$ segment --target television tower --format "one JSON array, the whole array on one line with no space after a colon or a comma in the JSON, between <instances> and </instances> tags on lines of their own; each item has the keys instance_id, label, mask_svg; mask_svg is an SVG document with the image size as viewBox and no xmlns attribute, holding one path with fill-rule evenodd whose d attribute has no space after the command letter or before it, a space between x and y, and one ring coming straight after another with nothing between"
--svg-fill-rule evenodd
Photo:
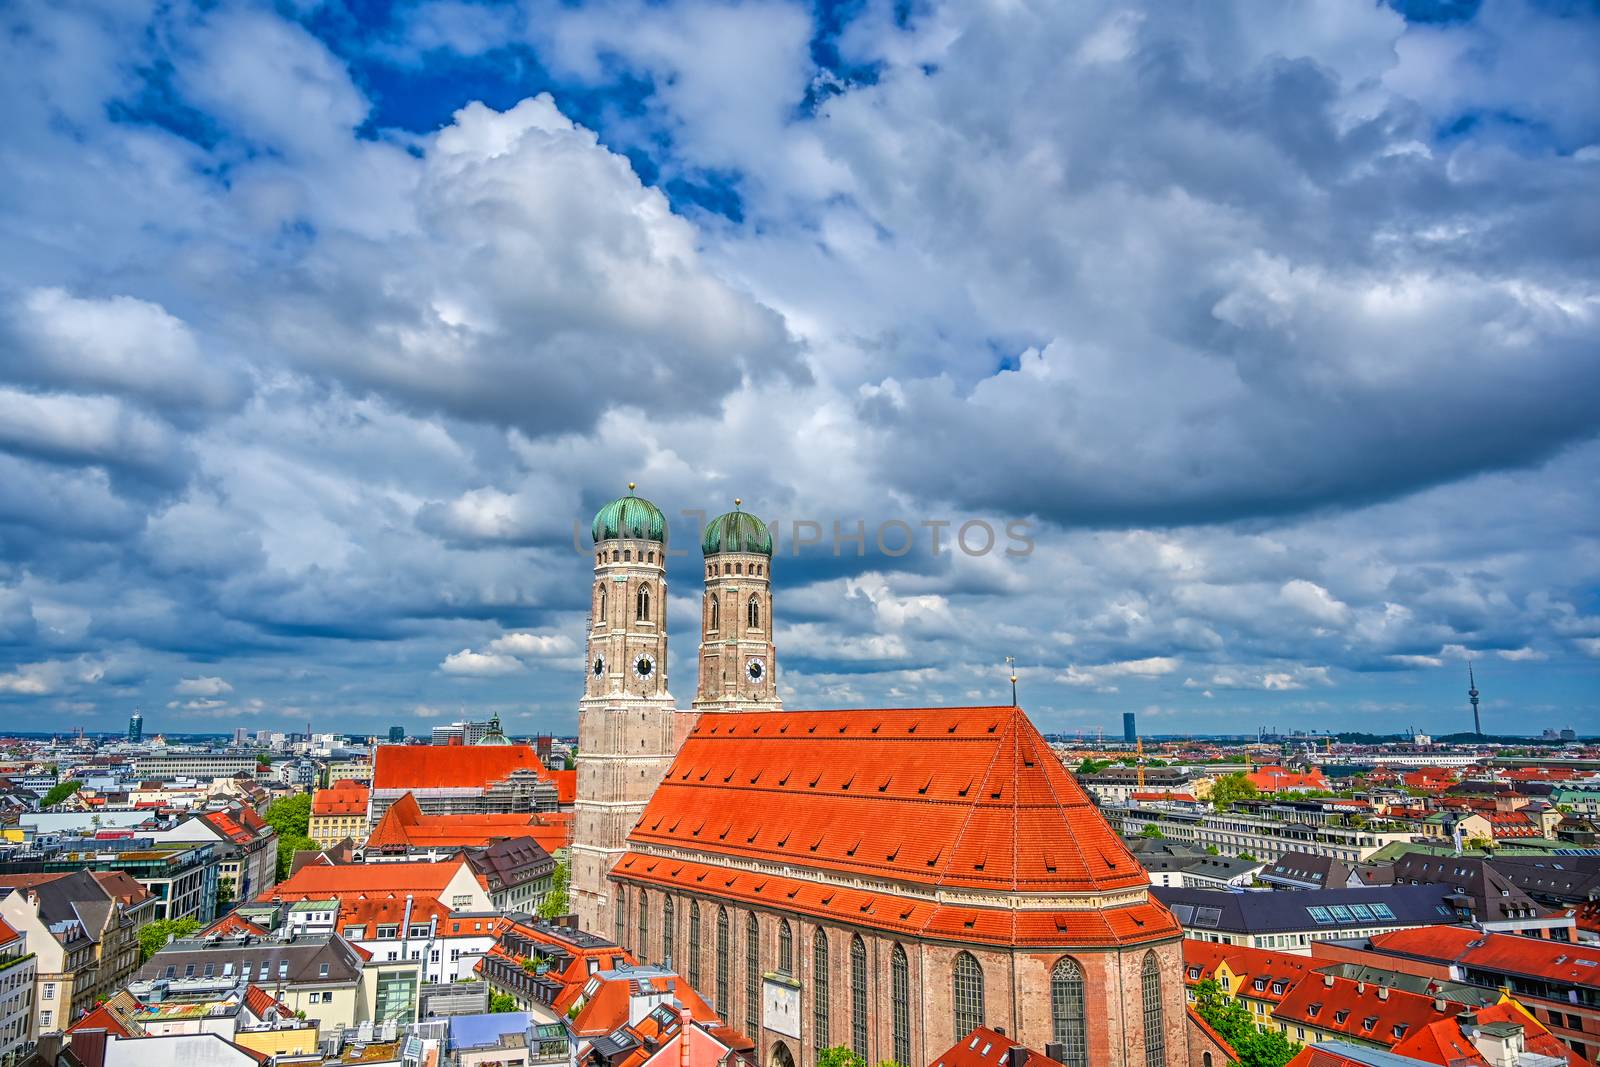
<instances>
[{"instance_id":1,"label":"television tower","mask_svg":"<svg viewBox=\"0 0 1600 1067\"><path fill-rule=\"evenodd\" d=\"M1482 736L1481 724L1479 716L1479 692L1476 687L1471 661L1469 659L1469 688L1468 693L1469 701L1473 711L1475 733L1481 740Z\"/></svg>"}]
</instances>

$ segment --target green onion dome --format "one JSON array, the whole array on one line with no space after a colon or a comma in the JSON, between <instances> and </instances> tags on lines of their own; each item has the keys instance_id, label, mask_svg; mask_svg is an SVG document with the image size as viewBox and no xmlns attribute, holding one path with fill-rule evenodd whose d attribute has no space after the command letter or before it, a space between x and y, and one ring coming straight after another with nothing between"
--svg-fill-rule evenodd
<instances>
[{"instance_id":1,"label":"green onion dome","mask_svg":"<svg viewBox=\"0 0 1600 1067\"><path fill-rule=\"evenodd\" d=\"M662 512L651 502L633 495L634 483L629 483L629 495L606 504L595 516L592 526L592 539L597 544L605 540L630 539L665 542L666 523Z\"/></svg>"},{"instance_id":2,"label":"green onion dome","mask_svg":"<svg viewBox=\"0 0 1600 1067\"><path fill-rule=\"evenodd\" d=\"M739 510L740 500L735 499L735 510L715 518L706 526L702 541L703 554L707 556L723 552L744 552L759 553L770 557L772 553L772 538L766 525L757 517Z\"/></svg>"}]
</instances>

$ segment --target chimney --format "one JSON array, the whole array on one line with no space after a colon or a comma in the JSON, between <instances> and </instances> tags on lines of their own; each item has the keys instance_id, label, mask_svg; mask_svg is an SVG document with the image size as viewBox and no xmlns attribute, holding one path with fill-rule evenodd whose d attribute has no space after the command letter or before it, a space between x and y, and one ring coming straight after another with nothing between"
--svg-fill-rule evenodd
<instances>
[{"instance_id":1,"label":"chimney","mask_svg":"<svg viewBox=\"0 0 1600 1067\"><path fill-rule=\"evenodd\" d=\"M1436 996L1434 1000L1434 1010L1441 1013L1447 1010L1447 1003L1444 997L1440 996Z\"/></svg>"},{"instance_id":2,"label":"chimney","mask_svg":"<svg viewBox=\"0 0 1600 1067\"><path fill-rule=\"evenodd\" d=\"M1323 976L1323 983L1326 988L1332 988L1335 984L1335 977L1330 973Z\"/></svg>"},{"instance_id":3,"label":"chimney","mask_svg":"<svg viewBox=\"0 0 1600 1067\"><path fill-rule=\"evenodd\" d=\"M1366 983L1363 981L1358 981L1357 986L1357 991L1358 995L1364 995L1366 987Z\"/></svg>"},{"instance_id":4,"label":"chimney","mask_svg":"<svg viewBox=\"0 0 1600 1067\"><path fill-rule=\"evenodd\" d=\"M1028 1049L1021 1045L1015 1045L1007 1051L1006 1060L1008 1067L1026 1067L1030 1054Z\"/></svg>"},{"instance_id":5,"label":"chimney","mask_svg":"<svg viewBox=\"0 0 1600 1067\"><path fill-rule=\"evenodd\" d=\"M1380 1001L1387 1001L1389 998L1389 990L1387 986L1379 986L1377 992L1377 996Z\"/></svg>"},{"instance_id":6,"label":"chimney","mask_svg":"<svg viewBox=\"0 0 1600 1067\"><path fill-rule=\"evenodd\" d=\"M1478 1018L1476 1011L1461 1011L1456 1018L1463 1035L1470 1040L1477 1030Z\"/></svg>"},{"instance_id":7,"label":"chimney","mask_svg":"<svg viewBox=\"0 0 1600 1067\"><path fill-rule=\"evenodd\" d=\"M678 1011L679 1031L679 1067L692 1067L691 1044L689 1032L693 1024L692 1015L687 1008L680 1007Z\"/></svg>"}]
</instances>

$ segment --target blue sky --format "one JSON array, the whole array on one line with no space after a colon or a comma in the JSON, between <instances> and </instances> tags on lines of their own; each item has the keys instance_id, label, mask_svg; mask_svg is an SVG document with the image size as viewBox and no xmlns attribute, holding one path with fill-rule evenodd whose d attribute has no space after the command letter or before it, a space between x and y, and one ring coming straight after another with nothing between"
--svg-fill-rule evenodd
<instances>
[{"instance_id":1,"label":"blue sky","mask_svg":"<svg viewBox=\"0 0 1600 1067\"><path fill-rule=\"evenodd\" d=\"M1571 3L1000 4L720 2L116 3L8 5L0 166L0 712L9 724L114 727L139 706L151 729L202 730L305 722L365 731L498 710L516 732L573 728L589 574L571 532L631 479L695 542L691 511L716 513L738 495L792 539L796 521L869 530L865 553L814 548L776 561L780 683L791 706L907 705L1003 699L1006 655L1017 657L1025 703L1046 730L1111 729L1132 709L1151 733L1321 726L1442 731L1465 723L1465 662L1477 664L1489 728L1600 727L1600 441L1600 10ZM671 570L672 691L692 694L698 569L687 554ZM1025 528L1027 554L931 552L925 522ZM896 520L920 531L908 555L879 553L870 532Z\"/></svg>"}]
</instances>

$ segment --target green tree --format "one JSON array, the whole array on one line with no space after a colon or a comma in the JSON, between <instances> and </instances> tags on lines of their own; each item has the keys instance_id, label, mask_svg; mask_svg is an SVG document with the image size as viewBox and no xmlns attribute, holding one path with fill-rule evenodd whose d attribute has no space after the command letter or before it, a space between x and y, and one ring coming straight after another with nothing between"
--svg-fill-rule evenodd
<instances>
[{"instance_id":1,"label":"green tree","mask_svg":"<svg viewBox=\"0 0 1600 1067\"><path fill-rule=\"evenodd\" d=\"M823 1049L819 1054L818 1067L867 1067L865 1059L859 1055L847 1046L840 1045Z\"/></svg>"},{"instance_id":2,"label":"green tree","mask_svg":"<svg viewBox=\"0 0 1600 1067\"><path fill-rule=\"evenodd\" d=\"M1220 855L1220 849L1215 845L1207 845L1205 849L1206 853L1209 855L1215 856Z\"/></svg>"},{"instance_id":3,"label":"green tree","mask_svg":"<svg viewBox=\"0 0 1600 1067\"><path fill-rule=\"evenodd\" d=\"M162 919L151 921L139 931L141 963L147 960L158 952L167 942L169 936L182 939L200 929L199 920L192 918Z\"/></svg>"},{"instance_id":4,"label":"green tree","mask_svg":"<svg viewBox=\"0 0 1600 1067\"><path fill-rule=\"evenodd\" d=\"M277 832L277 876L280 881L287 877L295 852L315 849L317 845L308 835L308 830L312 799L310 794L300 793L278 799L269 804L264 815L265 820Z\"/></svg>"},{"instance_id":5,"label":"green tree","mask_svg":"<svg viewBox=\"0 0 1600 1067\"><path fill-rule=\"evenodd\" d=\"M570 886L570 861L562 860L557 865L553 874L551 888L537 906L536 913L539 918L552 919L568 914L570 910L569 890Z\"/></svg>"},{"instance_id":6,"label":"green tree","mask_svg":"<svg viewBox=\"0 0 1600 1067\"><path fill-rule=\"evenodd\" d=\"M511 995L502 993L491 993L489 1000L489 1012L494 1013L508 1013L516 1010L515 1000Z\"/></svg>"},{"instance_id":7,"label":"green tree","mask_svg":"<svg viewBox=\"0 0 1600 1067\"><path fill-rule=\"evenodd\" d=\"M46 793L41 802L42 807L47 808L55 806L74 794L82 787L82 782L77 780L69 780L63 782L59 782Z\"/></svg>"},{"instance_id":8,"label":"green tree","mask_svg":"<svg viewBox=\"0 0 1600 1067\"><path fill-rule=\"evenodd\" d=\"M1264 1033L1258 1030L1251 1013L1243 1003L1226 995L1214 979L1205 979L1195 986L1196 1010L1229 1044L1238 1053L1242 1067L1283 1067L1302 1047L1275 1031Z\"/></svg>"},{"instance_id":9,"label":"green tree","mask_svg":"<svg viewBox=\"0 0 1600 1067\"><path fill-rule=\"evenodd\" d=\"M1102 761L1087 757L1077 767L1075 773L1080 776L1098 774L1110 765L1110 761Z\"/></svg>"},{"instance_id":10,"label":"green tree","mask_svg":"<svg viewBox=\"0 0 1600 1067\"><path fill-rule=\"evenodd\" d=\"M1223 811L1244 800L1257 799L1261 793L1244 772L1234 772L1218 778L1212 787L1209 799L1216 810Z\"/></svg>"},{"instance_id":11,"label":"green tree","mask_svg":"<svg viewBox=\"0 0 1600 1067\"><path fill-rule=\"evenodd\" d=\"M1158 839L1166 838L1164 833L1157 825L1151 824L1144 827L1140 832L1138 836L1145 838Z\"/></svg>"}]
</instances>

